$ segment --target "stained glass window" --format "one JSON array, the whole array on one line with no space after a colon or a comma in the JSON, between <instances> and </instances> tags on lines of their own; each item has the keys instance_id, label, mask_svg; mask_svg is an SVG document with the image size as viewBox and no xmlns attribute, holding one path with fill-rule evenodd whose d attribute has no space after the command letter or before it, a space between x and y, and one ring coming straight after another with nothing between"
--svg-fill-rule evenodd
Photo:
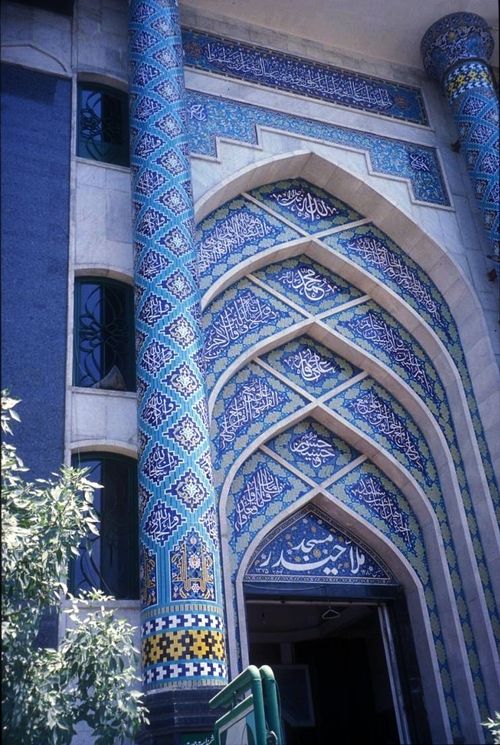
<instances>
[{"instance_id":1,"label":"stained glass window","mask_svg":"<svg viewBox=\"0 0 500 745\"><path fill-rule=\"evenodd\" d=\"M89 469L88 478L92 481L100 484L104 487L95 491L94 505L99 517L99 536L89 535L89 546L81 547L78 559L73 560L70 569L70 587L72 592L76 594L83 590L97 588L119 599L134 599L139 597L138 523L137 478L136 462L131 458L114 454L93 452L75 455L72 460L73 467Z\"/></svg>"},{"instance_id":2,"label":"stained glass window","mask_svg":"<svg viewBox=\"0 0 500 745\"><path fill-rule=\"evenodd\" d=\"M135 391L135 370L133 320L133 290L131 286L116 281L94 277L77 278L75 286L74 372L74 385L106 389Z\"/></svg>"},{"instance_id":3,"label":"stained glass window","mask_svg":"<svg viewBox=\"0 0 500 745\"><path fill-rule=\"evenodd\" d=\"M78 123L77 156L122 166L129 166L129 140L128 99L127 94L119 90L91 83L81 83L78 87Z\"/></svg>"}]
</instances>

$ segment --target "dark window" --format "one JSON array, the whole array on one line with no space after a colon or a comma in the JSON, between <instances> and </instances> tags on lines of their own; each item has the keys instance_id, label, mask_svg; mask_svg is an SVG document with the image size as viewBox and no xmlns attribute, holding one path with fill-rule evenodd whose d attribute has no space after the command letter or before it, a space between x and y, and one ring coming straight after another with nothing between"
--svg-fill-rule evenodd
<instances>
[{"instance_id":1,"label":"dark window","mask_svg":"<svg viewBox=\"0 0 500 745\"><path fill-rule=\"evenodd\" d=\"M79 558L72 561L70 569L70 590L76 594L82 590L97 588L120 599L137 599L139 595L137 474L136 461L127 457L105 453L87 453L73 456L72 463L74 467L89 469L88 478L104 487L95 491L94 505L100 519L99 536L90 535L90 549L81 548Z\"/></svg>"},{"instance_id":2,"label":"dark window","mask_svg":"<svg viewBox=\"0 0 500 745\"><path fill-rule=\"evenodd\" d=\"M78 87L78 134L77 155L82 157L122 166L129 166L129 135L128 112L128 98L127 94L115 89L90 83L81 83Z\"/></svg>"},{"instance_id":3,"label":"dark window","mask_svg":"<svg viewBox=\"0 0 500 745\"><path fill-rule=\"evenodd\" d=\"M93 278L77 278L75 285L74 374L74 385L106 389L135 391L135 368L133 322L133 287L120 282L92 277Z\"/></svg>"}]
</instances>

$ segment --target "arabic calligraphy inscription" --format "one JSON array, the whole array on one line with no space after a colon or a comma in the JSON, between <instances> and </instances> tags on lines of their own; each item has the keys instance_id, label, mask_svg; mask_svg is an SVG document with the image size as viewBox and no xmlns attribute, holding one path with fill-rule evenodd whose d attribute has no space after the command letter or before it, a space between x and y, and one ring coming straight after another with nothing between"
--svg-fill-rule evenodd
<instances>
[{"instance_id":1,"label":"arabic calligraphy inscription","mask_svg":"<svg viewBox=\"0 0 500 745\"><path fill-rule=\"evenodd\" d=\"M392 579L385 569L369 550L351 536L341 530L316 508L308 506L294 515L273 531L253 556L245 579L274 581L317 582L354 582L364 584L376 583L381 584L392 583Z\"/></svg>"}]
</instances>

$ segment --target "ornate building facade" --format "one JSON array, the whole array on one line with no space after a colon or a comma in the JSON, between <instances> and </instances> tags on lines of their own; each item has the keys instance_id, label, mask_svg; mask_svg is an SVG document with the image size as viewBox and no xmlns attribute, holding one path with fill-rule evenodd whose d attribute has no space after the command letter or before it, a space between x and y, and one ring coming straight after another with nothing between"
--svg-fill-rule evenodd
<instances>
[{"instance_id":1,"label":"ornate building facade","mask_svg":"<svg viewBox=\"0 0 500 745\"><path fill-rule=\"evenodd\" d=\"M157 0L68 0L57 3L7 1L3 9L3 142L4 384L23 401L21 454L37 476L47 476L63 461L89 467L104 487L98 505L102 530L90 556L83 553L70 569L72 589L100 586L115 597L116 612L134 621L142 653L141 680L151 712L151 725L137 741L151 744L207 742L213 720L207 701L249 663L272 665L280 685L287 743L357 742L361 730L383 743L483 743L482 722L498 707L500 688L498 659L500 575L499 520L499 180L496 10L488 0L443 17L430 1L411 11L411 24L395 2L392 36L368 3L356 2L356 29L345 3L313 2L309 12L295 2L274 4Z\"/></svg>"}]
</instances>

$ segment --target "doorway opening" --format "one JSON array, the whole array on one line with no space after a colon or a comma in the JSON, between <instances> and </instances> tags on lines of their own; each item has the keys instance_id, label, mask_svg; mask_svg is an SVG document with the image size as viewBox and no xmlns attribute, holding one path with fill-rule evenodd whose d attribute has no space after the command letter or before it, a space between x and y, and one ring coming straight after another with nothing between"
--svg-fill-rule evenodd
<instances>
[{"instance_id":1,"label":"doorway opening","mask_svg":"<svg viewBox=\"0 0 500 745\"><path fill-rule=\"evenodd\" d=\"M254 597L253 593L246 600L247 623L250 664L271 666L278 681L286 745L325 745L334 741L347 745L359 745L371 742L380 745L400 745L421 740L410 733L410 723L396 653L396 649L388 602L343 600L339 599L326 600Z\"/></svg>"}]
</instances>

